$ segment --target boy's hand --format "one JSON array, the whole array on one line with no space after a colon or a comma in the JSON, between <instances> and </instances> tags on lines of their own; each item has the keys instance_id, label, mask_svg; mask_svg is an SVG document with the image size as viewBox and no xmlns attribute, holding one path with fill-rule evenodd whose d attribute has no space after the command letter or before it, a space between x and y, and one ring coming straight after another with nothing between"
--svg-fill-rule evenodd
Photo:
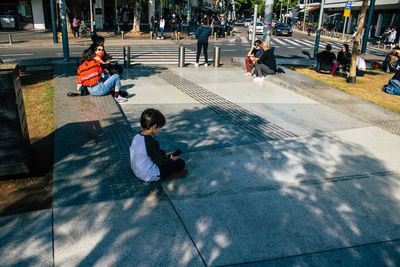
<instances>
[{"instance_id":1,"label":"boy's hand","mask_svg":"<svg viewBox=\"0 0 400 267\"><path fill-rule=\"evenodd\" d=\"M175 161L180 158L178 157L180 156L173 156L171 153L170 158L171 159L174 161Z\"/></svg>"}]
</instances>

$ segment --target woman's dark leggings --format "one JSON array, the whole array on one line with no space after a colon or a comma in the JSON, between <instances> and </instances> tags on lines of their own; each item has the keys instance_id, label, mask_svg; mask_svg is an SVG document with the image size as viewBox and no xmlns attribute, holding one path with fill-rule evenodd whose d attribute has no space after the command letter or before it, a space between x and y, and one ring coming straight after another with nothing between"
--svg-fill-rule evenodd
<instances>
[{"instance_id":1,"label":"woman's dark leggings","mask_svg":"<svg viewBox=\"0 0 400 267\"><path fill-rule=\"evenodd\" d=\"M199 63L200 53L201 55L201 49L203 48L204 57L205 59L205 63L209 64L208 63L208 55L207 51L208 47L208 40L198 40L197 45L197 50L196 63Z\"/></svg>"},{"instance_id":2,"label":"woman's dark leggings","mask_svg":"<svg viewBox=\"0 0 400 267\"><path fill-rule=\"evenodd\" d=\"M183 170L185 167L185 163L183 159L178 159L178 160L170 162L170 163L159 166L160 173L160 177L161 179L165 178L174 173ZM167 158L165 151L161 150L161 151L163 158Z\"/></svg>"}]
</instances>

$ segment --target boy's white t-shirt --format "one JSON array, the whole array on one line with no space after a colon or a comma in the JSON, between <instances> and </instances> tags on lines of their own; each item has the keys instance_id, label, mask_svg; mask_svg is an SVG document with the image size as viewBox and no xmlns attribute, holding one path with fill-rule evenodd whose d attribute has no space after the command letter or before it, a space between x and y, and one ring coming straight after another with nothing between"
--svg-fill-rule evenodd
<instances>
[{"instance_id":1,"label":"boy's white t-shirt","mask_svg":"<svg viewBox=\"0 0 400 267\"><path fill-rule=\"evenodd\" d=\"M157 165L150 158L147 153L145 141L145 136L141 135L142 134L137 134L133 139L130 148L130 161L131 167L135 175L140 179L146 181L158 181L160 178L160 171Z\"/></svg>"}]
</instances>

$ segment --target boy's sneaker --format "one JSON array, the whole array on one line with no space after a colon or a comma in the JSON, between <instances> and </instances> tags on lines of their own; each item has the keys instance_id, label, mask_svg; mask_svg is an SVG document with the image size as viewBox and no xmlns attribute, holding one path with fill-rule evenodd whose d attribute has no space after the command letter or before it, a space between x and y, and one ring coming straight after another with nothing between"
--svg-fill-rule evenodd
<instances>
[{"instance_id":1,"label":"boy's sneaker","mask_svg":"<svg viewBox=\"0 0 400 267\"><path fill-rule=\"evenodd\" d=\"M188 172L186 169L184 169L178 172L175 172L165 178L166 179L176 179L185 177Z\"/></svg>"},{"instance_id":2,"label":"boy's sneaker","mask_svg":"<svg viewBox=\"0 0 400 267\"><path fill-rule=\"evenodd\" d=\"M199 63L195 63L194 65L196 68L199 67Z\"/></svg>"},{"instance_id":3,"label":"boy's sneaker","mask_svg":"<svg viewBox=\"0 0 400 267\"><path fill-rule=\"evenodd\" d=\"M114 96L114 98L117 103L123 103L127 101L127 99L126 98L121 96L120 94L116 99Z\"/></svg>"},{"instance_id":4,"label":"boy's sneaker","mask_svg":"<svg viewBox=\"0 0 400 267\"><path fill-rule=\"evenodd\" d=\"M207 67L208 67L208 63L205 63L204 66Z\"/></svg>"},{"instance_id":5,"label":"boy's sneaker","mask_svg":"<svg viewBox=\"0 0 400 267\"><path fill-rule=\"evenodd\" d=\"M243 75L247 77L252 76L250 72L247 72Z\"/></svg>"},{"instance_id":6,"label":"boy's sneaker","mask_svg":"<svg viewBox=\"0 0 400 267\"><path fill-rule=\"evenodd\" d=\"M263 81L264 79L264 77L262 76L260 77L256 77L255 76L254 81Z\"/></svg>"}]
</instances>

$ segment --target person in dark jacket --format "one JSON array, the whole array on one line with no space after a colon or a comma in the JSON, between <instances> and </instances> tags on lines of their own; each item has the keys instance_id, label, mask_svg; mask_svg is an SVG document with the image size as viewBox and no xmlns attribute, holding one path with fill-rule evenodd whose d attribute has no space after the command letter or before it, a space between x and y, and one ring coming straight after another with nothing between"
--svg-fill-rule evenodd
<instances>
[{"instance_id":1,"label":"person in dark jacket","mask_svg":"<svg viewBox=\"0 0 400 267\"><path fill-rule=\"evenodd\" d=\"M263 74L275 74L277 68L276 64L276 60L272 50L270 49L269 48L268 42L263 42L262 44L262 48L264 51L261 57L255 64L256 69L257 73L258 76L253 79L256 81L265 79L264 78Z\"/></svg>"},{"instance_id":2,"label":"person in dark jacket","mask_svg":"<svg viewBox=\"0 0 400 267\"><path fill-rule=\"evenodd\" d=\"M335 62L336 58L335 54L331 52L332 46L329 44L327 44L325 50L321 52L316 55L317 59L317 72L330 73L332 73L334 65L334 60Z\"/></svg>"},{"instance_id":3,"label":"person in dark jacket","mask_svg":"<svg viewBox=\"0 0 400 267\"><path fill-rule=\"evenodd\" d=\"M195 36L198 41L197 44L197 53L195 67L199 67L199 60L201 52L202 47L203 51L205 60L205 67L208 67L208 55L207 51L208 47L208 38L211 34L211 30L210 28L206 26L206 21L202 19L201 25L195 32Z\"/></svg>"},{"instance_id":4,"label":"person in dark jacket","mask_svg":"<svg viewBox=\"0 0 400 267\"><path fill-rule=\"evenodd\" d=\"M347 72L350 70L351 54L349 51L349 47L348 44L343 44L342 46L342 50L338 52L337 59L338 63L340 64L339 69L340 67L343 72Z\"/></svg>"}]
</instances>

